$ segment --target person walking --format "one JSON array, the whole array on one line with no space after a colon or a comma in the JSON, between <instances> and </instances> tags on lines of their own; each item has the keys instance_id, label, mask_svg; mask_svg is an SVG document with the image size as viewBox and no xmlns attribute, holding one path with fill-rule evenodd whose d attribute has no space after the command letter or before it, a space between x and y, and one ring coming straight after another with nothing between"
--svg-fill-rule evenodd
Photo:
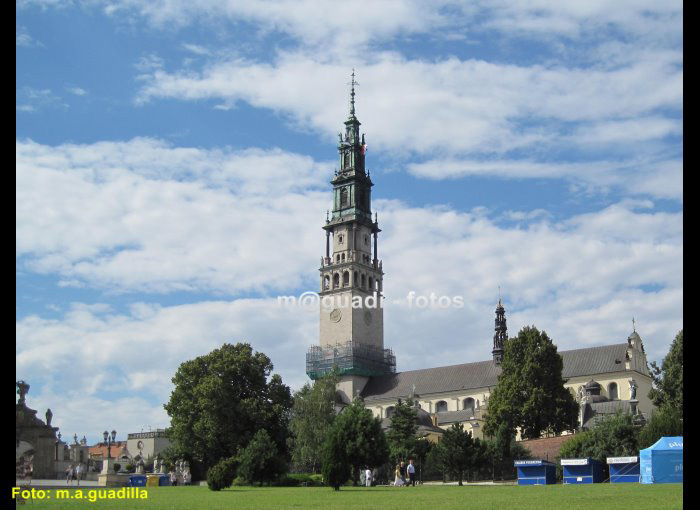
<instances>
[{"instance_id":1,"label":"person walking","mask_svg":"<svg viewBox=\"0 0 700 510\"><path fill-rule=\"evenodd\" d=\"M366 487L371 487L372 477L372 473L368 466L365 471L365 483Z\"/></svg>"},{"instance_id":2,"label":"person walking","mask_svg":"<svg viewBox=\"0 0 700 510\"><path fill-rule=\"evenodd\" d=\"M174 470L170 472L170 478L171 486L177 486L177 475L175 471Z\"/></svg>"},{"instance_id":3,"label":"person walking","mask_svg":"<svg viewBox=\"0 0 700 510\"><path fill-rule=\"evenodd\" d=\"M66 483L72 485L72 483L74 472L74 468L73 464L70 464L66 470Z\"/></svg>"},{"instance_id":4,"label":"person walking","mask_svg":"<svg viewBox=\"0 0 700 510\"><path fill-rule=\"evenodd\" d=\"M407 467L407 472L409 476L409 480L408 485L412 485L415 486L415 467L412 459L409 459L409 464Z\"/></svg>"},{"instance_id":5,"label":"person walking","mask_svg":"<svg viewBox=\"0 0 700 510\"><path fill-rule=\"evenodd\" d=\"M75 472L77 484L78 487L80 484L81 476L83 471L83 467L81 463L78 463L75 469Z\"/></svg>"},{"instance_id":6,"label":"person walking","mask_svg":"<svg viewBox=\"0 0 700 510\"><path fill-rule=\"evenodd\" d=\"M395 476L394 485L396 486L400 486L404 485L404 483L401 477L400 472L400 465L397 464L395 470Z\"/></svg>"},{"instance_id":7,"label":"person walking","mask_svg":"<svg viewBox=\"0 0 700 510\"><path fill-rule=\"evenodd\" d=\"M402 485L406 485L406 469L405 465L403 461L401 461L399 465L400 476L402 481Z\"/></svg>"}]
</instances>

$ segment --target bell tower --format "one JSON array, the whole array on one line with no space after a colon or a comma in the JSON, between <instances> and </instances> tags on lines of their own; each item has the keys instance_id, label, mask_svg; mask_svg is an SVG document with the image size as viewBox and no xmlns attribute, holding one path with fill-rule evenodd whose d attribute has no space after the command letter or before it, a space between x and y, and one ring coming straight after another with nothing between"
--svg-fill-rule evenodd
<instances>
[{"instance_id":1,"label":"bell tower","mask_svg":"<svg viewBox=\"0 0 700 510\"><path fill-rule=\"evenodd\" d=\"M355 76L352 72L349 116L345 122L345 132L338 134L339 166L330 182L333 188L333 205L323 228L326 234L325 256L321 258L320 277L320 343L309 350L306 360L306 371L310 378L316 379L331 371L336 364L342 376L339 388L349 402L361 391L370 376L395 372L395 358L390 349L384 349L383 334L383 266L377 255L379 226L376 213L372 219L371 202L371 190L373 183L365 166L366 144L364 135L359 132L360 123L355 114Z\"/></svg>"}]
</instances>

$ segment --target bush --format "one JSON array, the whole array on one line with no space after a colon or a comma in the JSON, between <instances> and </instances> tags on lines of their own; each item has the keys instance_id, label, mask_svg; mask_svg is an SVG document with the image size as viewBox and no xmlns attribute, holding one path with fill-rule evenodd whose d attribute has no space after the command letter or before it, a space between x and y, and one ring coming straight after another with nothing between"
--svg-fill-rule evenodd
<instances>
[{"instance_id":1,"label":"bush","mask_svg":"<svg viewBox=\"0 0 700 510\"><path fill-rule=\"evenodd\" d=\"M235 457L230 457L221 460L207 471L207 483L210 490L217 491L229 487L233 484L238 464Z\"/></svg>"},{"instance_id":2,"label":"bush","mask_svg":"<svg viewBox=\"0 0 700 510\"><path fill-rule=\"evenodd\" d=\"M251 483L258 482L261 486L265 482L271 483L286 472L287 466L285 460L278 450L276 445L265 429L260 429L249 443L240 453L238 457L239 463L239 474L242 478Z\"/></svg>"},{"instance_id":3,"label":"bush","mask_svg":"<svg viewBox=\"0 0 700 510\"><path fill-rule=\"evenodd\" d=\"M670 406L665 406L657 410L653 411L649 422L643 427L639 433L639 448L643 449L653 445L663 436L683 436L683 428L682 415L680 411Z\"/></svg>"}]
</instances>

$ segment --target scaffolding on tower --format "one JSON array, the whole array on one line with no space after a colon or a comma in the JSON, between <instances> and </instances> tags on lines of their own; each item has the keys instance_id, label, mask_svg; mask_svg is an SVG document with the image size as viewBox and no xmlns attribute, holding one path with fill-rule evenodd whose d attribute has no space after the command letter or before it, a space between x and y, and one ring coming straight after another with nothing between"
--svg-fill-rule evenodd
<instances>
[{"instance_id":1,"label":"scaffolding on tower","mask_svg":"<svg viewBox=\"0 0 700 510\"><path fill-rule=\"evenodd\" d=\"M331 372L334 366L338 367L340 375L377 376L396 373L396 358L391 349L387 349L351 341L343 343L321 347L315 346L310 347L306 355L306 373L312 380L316 380Z\"/></svg>"}]
</instances>

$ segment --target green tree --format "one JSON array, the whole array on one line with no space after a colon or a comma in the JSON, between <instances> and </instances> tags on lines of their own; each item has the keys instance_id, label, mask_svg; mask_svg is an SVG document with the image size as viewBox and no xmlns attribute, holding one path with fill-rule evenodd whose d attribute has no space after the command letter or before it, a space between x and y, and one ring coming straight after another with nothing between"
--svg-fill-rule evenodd
<instances>
[{"instance_id":1,"label":"green tree","mask_svg":"<svg viewBox=\"0 0 700 510\"><path fill-rule=\"evenodd\" d=\"M669 352L663 360L660 369L655 362L651 362L652 376L654 380L654 386L650 391L648 396L657 407L671 406L678 410L682 418L683 406L683 329L676 336L671 345Z\"/></svg>"},{"instance_id":2,"label":"green tree","mask_svg":"<svg viewBox=\"0 0 700 510\"><path fill-rule=\"evenodd\" d=\"M639 449L647 448L657 442L661 437L668 436L683 436L683 427L682 412L673 406L665 406L652 412L650 419L639 432Z\"/></svg>"},{"instance_id":3,"label":"green tree","mask_svg":"<svg viewBox=\"0 0 700 510\"><path fill-rule=\"evenodd\" d=\"M307 383L300 390L295 393L289 426L291 436L288 441L294 466L301 472L320 473L322 448L325 436L336 416L335 406L336 396L336 387L339 377L336 368L334 372L316 381L311 385Z\"/></svg>"},{"instance_id":4,"label":"green tree","mask_svg":"<svg viewBox=\"0 0 700 510\"><path fill-rule=\"evenodd\" d=\"M474 466L479 447L474 441L469 433L465 431L463 425L455 423L450 428L446 430L436 448L438 461L446 473L458 480L459 485L463 485L463 473Z\"/></svg>"},{"instance_id":5,"label":"green tree","mask_svg":"<svg viewBox=\"0 0 700 510\"><path fill-rule=\"evenodd\" d=\"M418 471L417 475L418 481L422 481L422 470L428 456L434 447L436 445L430 441L426 438L418 438L413 445L413 449L412 456L417 460L418 464Z\"/></svg>"},{"instance_id":6,"label":"green tree","mask_svg":"<svg viewBox=\"0 0 700 510\"><path fill-rule=\"evenodd\" d=\"M606 466L607 457L638 455L639 445L638 439L639 429L634 423L632 414L619 412L613 415L608 415L599 420L594 427L574 435L560 447L559 458L577 458L590 457L597 460Z\"/></svg>"},{"instance_id":7,"label":"green tree","mask_svg":"<svg viewBox=\"0 0 700 510\"><path fill-rule=\"evenodd\" d=\"M357 398L336 417L336 422L344 432L348 462L352 467L352 475L353 485L358 485L360 468L379 466L387 462L389 457L389 451L386 437L381 427L381 419L374 416L371 411L365 408L364 403L361 398Z\"/></svg>"},{"instance_id":8,"label":"green tree","mask_svg":"<svg viewBox=\"0 0 700 510\"><path fill-rule=\"evenodd\" d=\"M270 483L286 472L286 464L285 460L278 450L276 445L265 429L261 429L255 435L245 448L241 452L238 457L239 464L238 471L241 478L250 483L259 482L260 486L265 482Z\"/></svg>"},{"instance_id":9,"label":"green tree","mask_svg":"<svg viewBox=\"0 0 700 510\"><path fill-rule=\"evenodd\" d=\"M401 461L406 461L411 455L415 448L416 443L417 421L417 411L413 405L413 401L409 398L404 403L400 398L391 417L391 423L388 431L386 435L388 441L392 463L397 464Z\"/></svg>"},{"instance_id":10,"label":"green tree","mask_svg":"<svg viewBox=\"0 0 700 510\"><path fill-rule=\"evenodd\" d=\"M322 467L322 471L329 484L337 488L350 476L355 486L358 482L360 468L380 466L388 461L389 452L385 435L381 427L381 419L374 417L371 411L365 408L364 402L357 397L350 406L345 407L335 420L327 434L327 440L324 446L324 452L323 461L326 467ZM345 477L345 471L338 466L345 463L351 470Z\"/></svg>"},{"instance_id":11,"label":"green tree","mask_svg":"<svg viewBox=\"0 0 700 510\"><path fill-rule=\"evenodd\" d=\"M532 457L530 451L519 443L515 441L515 435L506 423L501 423L497 428L494 436L486 438L483 442L484 451L483 456L483 462L478 467L485 472L489 472L493 480L506 478L510 479L514 470L513 461L517 459L528 459Z\"/></svg>"},{"instance_id":12,"label":"green tree","mask_svg":"<svg viewBox=\"0 0 700 510\"><path fill-rule=\"evenodd\" d=\"M281 452L286 452L286 440L288 436L288 422L292 401L289 389L276 374L269 377L273 366L269 358L261 352L254 352L248 343L239 343L235 345L227 344L207 354L181 364L172 380L175 387L165 408L171 418L170 436L175 450L192 463L201 465L201 469L204 473L221 459L235 456L240 448L248 444L255 432L263 428L267 430Z\"/></svg>"},{"instance_id":13,"label":"green tree","mask_svg":"<svg viewBox=\"0 0 700 510\"><path fill-rule=\"evenodd\" d=\"M322 460L321 467L323 479L325 483L332 487L337 491L350 477L351 473L351 468L348 459L344 431L337 425L337 420L330 428L327 433L322 448Z\"/></svg>"},{"instance_id":14,"label":"green tree","mask_svg":"<svg viewBox=\"0 0 700 510\"><path fill-rule=\"evenodd\" d=\"M484 431L487 436L494 436L502 424L506 424L509 430L513 432L519 427L523 439L538 438L544 432L559 434L564 431L574 430L577 422L578 407L572 395L564 386L565 381L562 377L563 361L554 344L544 331L540 332L534 326L521 329L517 336L506 341L504 347L504 357L501 365L502 371L497 384L488 402L488 412Z\"/></svg>"},{"instance_id":15,"label":"green tree","mask_svg":"<svg viewBox=\"0 0 700 510\"><path fill-rule=\"evenodd\" d=\"M207 472L207 484L209 489L213 491L218 491L231 486L235 478L238 465L238 460L234 457L220 459L218 463L211 467Z\"/></svg>"}]
</instances>

